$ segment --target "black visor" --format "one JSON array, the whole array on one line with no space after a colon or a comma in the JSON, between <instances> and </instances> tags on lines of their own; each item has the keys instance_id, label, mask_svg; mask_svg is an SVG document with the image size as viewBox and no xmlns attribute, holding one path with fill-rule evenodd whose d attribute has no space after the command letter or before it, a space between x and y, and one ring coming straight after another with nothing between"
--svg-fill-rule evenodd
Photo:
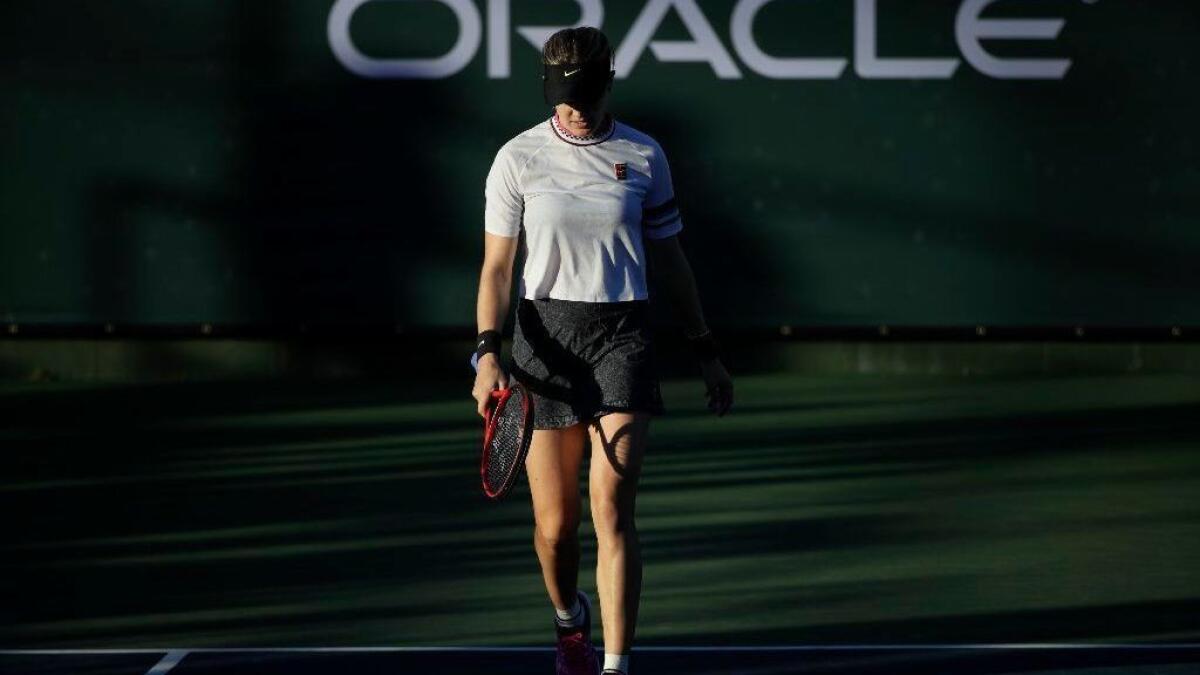
<instances>
[{"instance_id":1,"label":"black visor","mask_svg":"<svg viewBox=\"0 0 1200 675\"><path fill-rule=\"evenodd\" d=\"M565 103L577 108L586 108L596 103L603 97L612 73L604 62L596 62L589 64L543 65L543 88L545 103L552 105Z\"/></svg>"}]
</instances>

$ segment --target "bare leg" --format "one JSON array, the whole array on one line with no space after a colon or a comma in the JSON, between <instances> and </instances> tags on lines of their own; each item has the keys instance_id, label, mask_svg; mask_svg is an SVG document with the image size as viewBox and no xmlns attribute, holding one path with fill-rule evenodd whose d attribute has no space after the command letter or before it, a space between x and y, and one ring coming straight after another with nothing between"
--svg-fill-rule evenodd
<instances>
[{"instance_id":1,"label":"bare leg","mask_svg":"<svg viewBox=\"0 0 1200 675\"><path fill-rule=\"evenodd\" d=\"M586 437L584 425L580 423L563 429L534 430L525 464L530 486L535 521L533 540L550 600L557 609L569 609L575 600L580 556L578 533L580 514L579 474Z\"/></svg>"},{"instance_id":2,"label":"bare leg","mask_svg":"<svg viewBox=\"0 0 1200 675\"><path fill-rule=\"evenodd\" d=\"M589 479L590 506L598 543L597 588L601 603L604 641L604 652L612 654L627 654L633 642L641 592L642 568L640 545L634 518L637 483L640 474L650 414L638 412L605 414L588 425L592 446Z\"/></svg>"}]
</instances>

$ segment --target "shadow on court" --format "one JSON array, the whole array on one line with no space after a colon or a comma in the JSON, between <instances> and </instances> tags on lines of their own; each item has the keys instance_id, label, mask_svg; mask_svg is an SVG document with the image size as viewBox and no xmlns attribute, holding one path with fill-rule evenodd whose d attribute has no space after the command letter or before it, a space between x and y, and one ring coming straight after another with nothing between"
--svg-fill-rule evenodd
<instances>
[{"instance_id":1,"label":"shadow on court","mask_svg":"<svg viewBox=\"0 0 1200 675\"><path fill-rule=\"evenodd\" d=\"M917 644L1194 641L1200 637L1200 508L1193 497L1200 488L1198 389L1194 378L1155 376L1006 380L917 378L806 378L776 374L739 380L740 406L723 419L698 414L700 382L664 383L669 414L654 423L639 498L638 523L646 570L637 645ZM428 399L392 382L313 383L219 383L77 389L57 385L0 392L0 508L12 515L0 553L5 619L0 625L1 648L302 647L317 645L543 646L552 642L551 615L534 553L527 485L502 504L487 503L478 486L479 421L463 383L432 383ZM580 586L594 589L595 542L585 517ZM649 653L637 657L639 673L654 659L712 664L719 656ZM206 659L247 657L195 652L172 673L203 667ZM292 656L291 673L319 667L325 656ZM351 657L381 663L410 656L394 653ZM823 652L803 655L810 666L832 656ZM750 654L733 659L749 669Z\"/></svg>"}]
</instances>

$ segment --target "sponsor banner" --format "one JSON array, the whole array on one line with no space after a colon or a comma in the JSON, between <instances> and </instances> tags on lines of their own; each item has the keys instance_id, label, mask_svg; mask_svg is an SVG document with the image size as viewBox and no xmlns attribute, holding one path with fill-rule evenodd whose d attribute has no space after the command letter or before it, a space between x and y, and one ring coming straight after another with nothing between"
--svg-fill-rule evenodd
<instances>
[{"instance_id":1,"label":"sponsor banner","mask_svg":"<svg viewBox=\"0 0 1200 675\"><path fill-rule=\"evenodd\" d=\"M502 143L550 116L541 92L539 47L564 26L599 25L615 44L617 75L609 107L616 117L658 139L670 163L688 252L708 317L713 324L755 326L1200 325L1200 164L1197 160L1196 4L1190 0L634 0L130 0L126 2L11 0L0 62L6 97L0 199L0 322L360 324L435 328L473 325L483 242L484 178ZM605 172L620 181L626 170L616 163Z\"/></svg>"}]
</instances>

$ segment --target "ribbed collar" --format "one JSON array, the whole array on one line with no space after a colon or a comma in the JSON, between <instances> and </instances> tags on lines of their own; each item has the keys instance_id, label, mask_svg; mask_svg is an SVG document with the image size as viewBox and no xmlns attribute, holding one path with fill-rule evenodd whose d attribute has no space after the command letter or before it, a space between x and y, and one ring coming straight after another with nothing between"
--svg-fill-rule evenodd
<instances>
[{"instance_id":1,"label":"ribbed collar","mask_svg":"<svg viewBox=\"0 0 1200 675\"><path fill-rule=\"evenodd\" d=\"M603 142L612 136L616 127L616 121L610 113L605 113L608 124L585 136L577 136L560 126L557 116L553 111L549 122L555 134L562 140L571 144L583 146L597 144Z\"/></svg>"}]
</instances>

